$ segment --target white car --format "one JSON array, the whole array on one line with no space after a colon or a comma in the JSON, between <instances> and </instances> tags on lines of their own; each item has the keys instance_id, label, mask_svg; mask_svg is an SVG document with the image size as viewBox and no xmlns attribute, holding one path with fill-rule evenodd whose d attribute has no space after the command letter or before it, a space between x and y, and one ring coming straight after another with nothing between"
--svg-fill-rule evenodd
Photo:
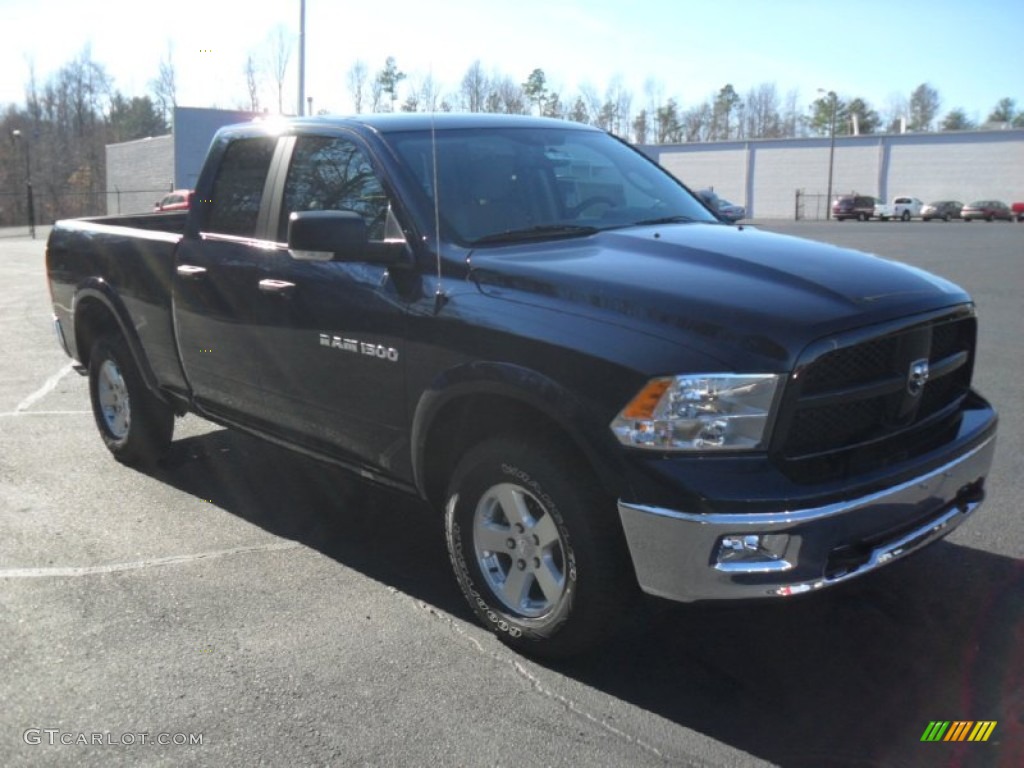
<instances>
[{"instance_id":1,"label":"white car","mask_svg":"<svg viewBox=\"0 0 1024 768\"><path fill-rule=\"evenodd\" d=\"M883 221L893 218L899 219L903 221L908 221L912 218L920 218L922 214L922 210L924 203L919 199L907 196L898 196L893 199L892 204L888 205L884 204L876 205L875 211L875 215Z\"/></svg>"},{"instance_id":2,"label":"white car","mask_svg":"<svg viewBox=\"0 0 1024 768\"><path fill-rule=\"evenodd\" d=\"M882 221L886 221L893 217L893 213L894 209L892 204L886 203L880 198L874 198L875 200L873 217Z\"/></svg>"}]
</instances>

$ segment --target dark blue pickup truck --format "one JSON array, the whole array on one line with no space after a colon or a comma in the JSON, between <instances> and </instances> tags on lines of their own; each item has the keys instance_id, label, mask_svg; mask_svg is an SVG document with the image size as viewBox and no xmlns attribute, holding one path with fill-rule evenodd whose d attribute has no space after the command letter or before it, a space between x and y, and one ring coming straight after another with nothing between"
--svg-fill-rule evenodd
<instances>
[{"instance_id":1,"label":"dark blue pickup truck","mask_svg":"<svg viewBox=\"0 0 1024 768\"><path fill-rule=\"evenodd\" d=\"M451 561L461 589L482 623L524 652L551 655L576 653L629 619L643 592L680 601L781 596L810 592L871 571L946 535L981 503L995 443L997 415L970 386L976 351L976 315L969 296L945 280L877 257L723 223L676 179L624 143L599 130L556 121L509 116L386 116L252 123L217 133L188 212L59 221L48 240L47 263L58 337L88 377L97 427L111 453L126 464L156 461L170 444L175 416L192 412L353 470L364 477L420 495L443 514Z\"/></svg>"}]
</instances>

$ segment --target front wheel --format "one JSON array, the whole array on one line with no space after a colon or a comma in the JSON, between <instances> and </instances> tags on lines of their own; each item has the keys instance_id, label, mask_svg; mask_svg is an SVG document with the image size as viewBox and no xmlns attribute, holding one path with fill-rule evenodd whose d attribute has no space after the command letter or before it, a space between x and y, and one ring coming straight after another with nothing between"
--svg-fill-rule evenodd
<instances>
[{"instance_id":1,"label":"front wheel","mask_svg":"<svg viewBox=\"0 0 1024 768\"><path fill-rule=\"evenodd\" d=\"M152 464L164 454L173 436L173 410L147 388L124 339L119 335L103 336L93 344L89 362L89 383L92 408L98 429L105 445L116 458L126 464Z\"/></svg>"},{"instance_id":2,"label":"front wheel","mask_svg":"<svg viewBox=\"0 0 1024 768\"><path fill-rule=\"evenodd\" d=\"M519 652L552 658L577 654L594 646L624 622L625 608L636 586L613 502L598 490L586 467L567 453L542 444L533 445L518 437L492 438L471 449L457 467L450 483L445 511L445 531L450 558L461 590L481 623Z\"/></svg>"}]
</instances>

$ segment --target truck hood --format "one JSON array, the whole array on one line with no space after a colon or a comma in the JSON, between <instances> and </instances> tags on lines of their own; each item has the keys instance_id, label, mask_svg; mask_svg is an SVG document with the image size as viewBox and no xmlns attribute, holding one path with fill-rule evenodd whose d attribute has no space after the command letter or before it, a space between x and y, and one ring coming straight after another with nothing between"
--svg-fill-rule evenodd
<instances>
[{"instance_id":1,"label":"truck hood","mask_svg":"<svg viewBox=\"0 0 1024 768\"><path fill-rule=\"evenodd\" d=\"M752 352L787 370L808 342L834 333L969 301L969 297L956 285L921 270L865 253L750 228L697 223L607 231L583 238L478 249L470 254L471 276L486 294L632 327L706 352L725 362L740 360L749 365Z\"/></svg>"}]
</instances>

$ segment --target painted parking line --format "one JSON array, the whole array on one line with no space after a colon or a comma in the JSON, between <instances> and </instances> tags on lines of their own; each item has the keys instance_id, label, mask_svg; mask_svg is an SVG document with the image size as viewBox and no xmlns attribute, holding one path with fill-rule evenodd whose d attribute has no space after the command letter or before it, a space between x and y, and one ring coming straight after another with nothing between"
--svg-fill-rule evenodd
<instances>
[{"instance_id":1,"label":"painted parking line","mask_svg":"<svg viewBox=\"0 0 1024 768\"><path fill-rule=\"evenodd\" d=\"M210 551L186 555L179 555L95 566L71 567L9 568L0 570L0 579L71 577L107 574L160 566L182 564L204 560L243 554L288 550L303 547L301 543L293 541L285 541L253 546Z\"/></svg>"},{"instance_id":2,"label":"painted parking line","mask_svg":"<svg viewBox=\"0 0 1024 768\"><path fill-rule=\"evenodd\" d=\"M25 411L37 402L54 390L59 383L73 368L73 364L69 362L56 373L46 380L41 387L26 397L15 409L16 413Z\"/></svg>"},{"instance_id":3,"label":"painted parking line","mask_svg":"<svg viewBox=\"0 0 1024 768\"><path fill-rule=\"evenodd\" d=\"M21 417L26 416L53 416L76 415L85 415L93 413L89 410L55 410L51 411L22 411L0 412L0 418L17 416Z\"/></svg>"}]
</instances>

